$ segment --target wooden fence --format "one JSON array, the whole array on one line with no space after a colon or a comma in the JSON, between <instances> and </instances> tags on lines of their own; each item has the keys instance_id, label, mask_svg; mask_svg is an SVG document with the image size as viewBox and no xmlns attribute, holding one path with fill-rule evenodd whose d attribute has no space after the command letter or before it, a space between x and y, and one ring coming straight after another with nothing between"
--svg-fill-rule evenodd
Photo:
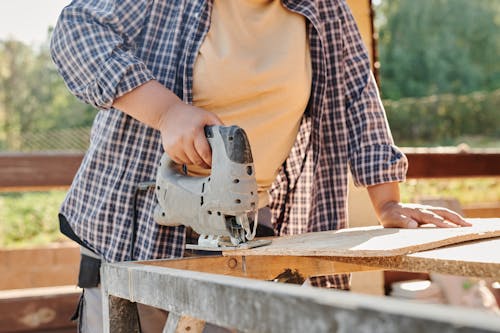
<instances>
[{"instance_id":1,"label":"wooden fence","mask_svg":"<svg viewBox=\"0 0 500 333\"><path fill-rule=\"evenodd\" d=\"M0 157L0 191L19 191L56 188L69 186L84 156L78 153L2 153ZM429 148L421 149L404 149L409 161L408 178L453 178L476 177L500 177L500 150L488 150L461 152Z\"/></svg>"}]
</instances>

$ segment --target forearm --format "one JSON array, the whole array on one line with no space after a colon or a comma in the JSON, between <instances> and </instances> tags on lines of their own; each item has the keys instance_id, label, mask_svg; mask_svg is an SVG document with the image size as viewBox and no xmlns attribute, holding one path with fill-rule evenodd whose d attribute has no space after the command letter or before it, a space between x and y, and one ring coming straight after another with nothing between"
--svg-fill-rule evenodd
<instances>
[{"instance_id":1,"label":"forearm","mask_svg":"<svg viewBox=\"0 0 500 333\"><path fill-rule=\"evenodd\" d=\"M368 192L377 217L382 221L384 209L388 204L400 203L400 197L399 182L389 182L375 185L367 187Z\"/></svg>"},{"instance_id":2,"label":"forearm","mask_svg":"<svg viewBox=\"0 0 500 333\"><path fill-rule=\"evenodd\" d=\"M210 125L222 125L221 121L215 114L185 103L172 92L155 80L150 80L116 99L113 103L114 107L147 125L160 131L165 152L178 164L193 164L208 168L211 164L211 149L205 136L204 127Z\"/></svg>"},{"instance_id":3,"label":"forearm","mask_svg":"<svg viewBox=\"0 0 500 333\"><path fill-rule=\"evenodd\" d=\"M175 105L179 103L183 103L174 93L155 80L151 80L116 99L113 103L113 107L118 109L132 117L153 128L159 130L163 118L168 111Z\"/></svg>"}]
</instances>

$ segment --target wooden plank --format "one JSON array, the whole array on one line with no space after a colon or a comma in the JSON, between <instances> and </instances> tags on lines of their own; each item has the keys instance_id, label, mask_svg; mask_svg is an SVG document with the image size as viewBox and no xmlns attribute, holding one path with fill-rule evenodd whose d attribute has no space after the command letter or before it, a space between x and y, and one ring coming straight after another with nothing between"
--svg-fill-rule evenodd
<instances>
[{"instance_id":1,"label":"wooden plank","mask_svg":"<svg viewBox=\"0 0 500 333\"><path fill-rule=\"evenodd\" d=\"M0 267L9 267L0 273L0 290L30 288L47 287L61 285L67 285L76 284L78 276L79 263L80 259L80 248L76 243L70 242L65 242L36 248L14 249L6 249L0 250Z\"/></svg>"},{"instance_id":2,"label":"wooden plank","mask_svg":"<svg viewBox=\"0 0 500 333\"><path fill-rule=\"evenodd\" d=\"M70 328L75 332L76 324L70 321L70 319L77 305L80 294L80 290L73 286L66 286L62 287L40 288L18 290L0 291L0 333L15 332L35 332L63 330Z\"/></svg>"},{"instance_id":3,"label":"wooden plank","mask_svg":"<svg viewBox=\"0 0 500 333\"><path fill-rule=\"evenodd\" d=\"M406 332L410 333L423 332L435 333L448 332L498 332L500 328L500 320L498 316L474 309L469 309L440 305L415 303L402 300L384 298L338 291L307 287L197 272L138 264L130 263L104 264L101 271L104 291L109 294L156 307L175 313L193 317L221 326L248 332Z\"/></svg>"},{"instance_id":4,"label":"wooden plank","mask_svg":"<svg viewBox=\"0 0 500 333\"><path fill-rule=\"evenodd\" d=\"M71 184L73 178L81 162L83 155L79 153L32 153L28 154L22 153L1 153L0 158L0 189L3 191L16 191L22 189L40 189L51 188L60 186L65 187Z\"/></svg>"},{"instance_id":5,"label":"wooden plank","mask_svg":"<svg viewBox=\"0 0 500 333\"><path fill-rule=\"evenodd\" d=\"M110 295L108 299L109 305L109 309L115 310L109 312L109 323L112 332L117 332L139 333L141 332L138 314L136 304L128 300Z\"/></svg>"},{"instance_id":6,"label":"wooden plank","mask_svg":"<svg viewBox=\"0 0 500 333\"><path fill-rule=\"evenodd\" d=\"M472 218L491 218L500 216L500 202L495 203L480 203L468 205L463 207L462 209L464 216Z\"/></svg>"},{"instance_id":7,"label":"wooden plank","mask_svg":"<svg viewBox=\"0 0 500 333\"><path fill-rule=\"evenodd\" d=\"M191 317L183 316L173 313L169 313L166 324L163 330L163 333L183 333L187 332L194 333L202 333L205 326L205 322L196 319Z\"/></svg>"},{"instance_id":8,"label":"wooden plank","mask_svg":"<svg viewBox=\"0 0 500 333\"><path fill-rule=\"evenodd\" d=\"M466 219L474 225L472 227L438 228L431 227L414 229L402 229L375 227L354 228L335 231L319 232L274 238L272 244L263 247L245 250L236 250L224 252L225 255L263 256L267 255L278 256L348 256L353 257L396 256L435 248L466 241L500 236L500 218L495 219Z\"/></svg>"},{"instance_id":9,"label":"wooden plank","mask_svg":"<svg viewBox=\"0 0 500 333\"><path fill-rule=\"evenodd\" d=\"M495 238L462 243L440 248L401 256L387 257L335 257L335 260L348 263L378 267L386 269L414 272L436 273L456 275L472 277L500 279L500 238Z\"/></svg>"},{"instance_id":10,"label":"wooden plank","mask_svg":"<svg viewBox=\"0 0 500 333\"><path fill-rule=\"evenodd\" d=\"M469 177L500 176L500 153L406 153L409 162L409 166L407 174L407 178L438 178Z\"/></svg>"},{"instance_id":11,"label":"wooden plank","mask_svg":"<svg viewBox=\"0 0 500 333\"><path fill-rule=\"evenodd\" d=\"M408 266L415 270L421 270L421 266L430 267L427 271L431 272L436 270L435 266L439 266L440 273L445 273L457 275L481 277L483 278L488 277L500 279L500 238L490 239L470 242L427 251L420 252L408 255L405 260Z\"/></svg>"},{"instance_id":12,"label":"wooden plank","mask_svg":"<svg viewBox=\"0 0 500 333\"><path fill-rule=\"evenodd\" d=\"M66 153L53 152L49 153L0 153L0 191L38 190L59 187L66 187L70 185L83 157L82 153ZM425 149L426 152L404 149L409 161L408 178L435 178L468 177L500 176L500 152L496 151L488 152L477 152L473 151L465 153L440 153L432 149Z\"/></svg>"},{"instance_id":13,"label":"wooden plank","mask_svg":"<svg viewBox=\"0 0 500 333\"><path fill-rule=\"evenodd\" d=\"M303 277L319 276L324 275L374 270L375 268L367 266L340 262L335 262L332 258L316 257L282 256L252 256L246 257L244 262L242 257L236 256L212 256L206 257L164 260L155 260L139 262L139 264L180 269L198 272L202 272L263 280L271 280L287 269L295 270Z\"/></svg>"}]
</instances>

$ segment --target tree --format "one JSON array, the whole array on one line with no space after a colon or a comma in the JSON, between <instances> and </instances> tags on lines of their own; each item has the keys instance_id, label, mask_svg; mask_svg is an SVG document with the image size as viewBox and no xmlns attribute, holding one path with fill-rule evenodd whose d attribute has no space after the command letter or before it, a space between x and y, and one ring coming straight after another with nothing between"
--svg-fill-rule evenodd
<instances>
[{"instance_id":1,"label":"tree","mask_svg":"<svg viewBox=\"0 0 500 333\"><path fill-rule=\"evenodd\" d=\"M383 98L396 99L407 97L418 97L436 94L448 93L461 94L479 90L494 90L500 88L500 63L497 58L500 53L500 1L496 0L389 0L385 0L378 8L380 37L379 42L381 69L381 81Z\"/></svg>"},{"instance_id":2,"label":"tree","mask_svg":"<svg viewBox=\"0 0 500 333\"><path fill-rule=\"evenodd\" d=\"M32 132L43 132L59 129L78 127L89 127L95 115L95 111L92 107L81 102L70 94L52 62L49 55L49 38L46 42L37 49L15 40L0 41L0 149L14 150L19 148L21 142L20 138L23 133Z\"/></svg>"}]
</instances>

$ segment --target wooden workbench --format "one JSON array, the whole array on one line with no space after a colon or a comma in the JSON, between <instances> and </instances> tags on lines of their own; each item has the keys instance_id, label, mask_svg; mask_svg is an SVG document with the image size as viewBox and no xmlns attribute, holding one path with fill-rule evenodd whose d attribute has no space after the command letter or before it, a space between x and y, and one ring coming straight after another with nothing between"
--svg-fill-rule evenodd
<instances>
[{"instance_id":1,"label":"wooden workbench","mask_svg":"<svg viewBox=\"0 0 500 333\"><path fill-rule=\"evenodd\" d=\"M351 229L346 231L308 234L276 239L267 247L228 253L221 256L108 264L102 266L103 291L109 296L110 312L104 315L114 319L118 313L125 314L133 301L151 305L171 312L165 331L175 331L180 316L188 316L241 331L262 332L362 332L500 332L500 317L477 310L441 305L421 304L403 300L270 282L268 281L286 269L298 270L303 276L309 276L382 269L431 272L500 279L500 219L474 220L474 229L458 228L451 230L413 230L370 228ZM119 331L120 321L112 320L109 324L112 332ZM439 245L459 243L435 249ZM475 241L462 243L470 239Z\"/></svg>"}]
</instances>

